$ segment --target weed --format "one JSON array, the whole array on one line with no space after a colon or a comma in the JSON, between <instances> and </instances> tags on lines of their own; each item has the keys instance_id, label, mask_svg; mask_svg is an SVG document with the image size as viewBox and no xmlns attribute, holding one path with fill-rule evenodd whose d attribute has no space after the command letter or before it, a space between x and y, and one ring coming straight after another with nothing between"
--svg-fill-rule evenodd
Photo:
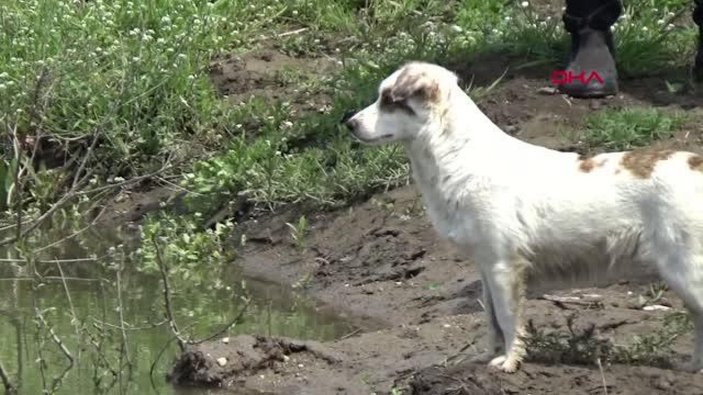
<instances>
[{"instance_id":1,"label":"weed","mask_svg":"<svg viewBox=\"0 0 703 395\"><path fill-rule=\"evenodd\" d=\"M158 213L148 217L141 227L141 240L156 240L159 244L159 252L152 243L144 243L134 254L139 270L146 273L158 273L159 269L158 262L160 253L164 261L168 262L171 274L191 284L206 284L217 289L225 286L219 279L218 273L223 269L224 265L233 259L230 251L224 247L224 240L231 232L233 225L230 221L216 224L214 229L200 231L193 220L164 213ZM207 266L210 270L201 270Z\"/></svg>"},{"instance_id":2,"label":"weed","mask_svg":"<svg viewBox=\"0 0 703 395\"><path fill-rule=\"evenodd\" d=\"M660 281L655 283L650 284L647 294L645 295L648 304L657 303L662 298L664 293L668 290L668 286L664 281Z\"/></svg>"},{"instance_id":3,"label":"weed","mask_svg":"<svg viewBox=\"0 0 703 395\"><path fill-rule=\"evenodd\" d=\"M632 343L627 345L616 347L611 358L613 362L654 366L671 367L671 358L673 355L672 346L675 340L683 334L692 330L693 326L688 314L684 312L676 312L670 314L665 318L663 327L651 334L640 336L634 336Z\"/></svg>"},{"instance_id":4,"label":"weed","mask_svg":"<svg viewBox=\"0 0 703 395\"><path fill-rule=\"evenodd\" d=\"M640 336L634 336L632 342L622 345L615 345L611 339L598 336L595 325L577 331L573 327L574 316L570 316L567 320L568 333L558 332L548 332L537 329L530 321L527 329L529 334L527 342L530 352L531 358L542 362L593 365L599 360L609 363L617 363L665 367L671 367L672 345L676 339L693 328L690 318L686 312L675 312L667 316L663 321L663 326L651 334Z\"/></svg>"},{"instance_id":5,"label":"weed","mask_svg":"<svg viewBox=\"0 0 703 395\"><path fill-rule=\"evenodd\" d=\"M304 249L306 246L305 238L308 230L308 223L306 218L303 214L301 216L296 224L286 223L286 224L291 230L291 236L296 246L300 249Z\"/></svg>"},{"instance_id":6,"label":"weed","mask_svg":"<svg viewBox=\"0 0 703 395\"><path fill-rule=\"evenodd\" d=\"M528 323L527 330L528 334L527 345L531 358L544 362L555 363L580 364L588 365L596 363L597 359L609 354L612 346L609 340L597 337L595 324L577 331L573 326L575 317L569 315L567 322L568 333L558 332L548 332L536 328L531 320Z\"/></svg>"},{"instance_id":7,"label":"weed","mask_svg":"<svg viewBox=\"0 0 703 395\"><path fill-rule=\"evenodd\" d=\"M641 108L628 108L620 110L606 110L590 116L586 122L587 133L584 141L591 146L604 148L608 150L625 150L648 145L654 141L669 137L681 127L686 119L683 114L675 112L669 112L657 109L639 107Z\"/></svg>"}]
</instances>

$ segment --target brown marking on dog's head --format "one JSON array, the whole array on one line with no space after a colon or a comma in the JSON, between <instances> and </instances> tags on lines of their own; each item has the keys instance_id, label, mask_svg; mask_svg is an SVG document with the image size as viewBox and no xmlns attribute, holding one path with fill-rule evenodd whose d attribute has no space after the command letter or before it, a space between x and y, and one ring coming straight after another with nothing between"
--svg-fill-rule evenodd
<instances>
[{"instance_id":1,"label":"brown marking on dog's head","mask_svg":"<svg viewBox=\"0 0 703 395\"><path fill-rule=\"evenodd\" d=\"M664 150L639 149L637 150L630 151L624 154L620 163L622 167L637 177L645 179L650 177L658 161L667 160L675 151L670 149Z\"/></svg>"},{"instance_id":2,"label":"brown marking on dog's head","mask_svg":"<svg viewBox=\"0 0 703 395\"><path fill-rule=\"evenodd\" d=\"M688 160L688 164L689 164L691 170L696 170L702 172L703 172L703 156L695 154L691 156L690 156Z\"/></svg>"},{"instance_id":3,"label":"brown marking on dog's head","mask_svg":"<svg viewBox=\"0 0 703 395\"><path fill-rule=\"evenodd\" d=\"M439 83L429 75L426 70L422 70L420 66L412 64L408 64L403 69L392 86L387 89L387 96L390 102L397 103L402 102L406 102L412 98L431 103L436 103L439 99Z\"/></svg>"}]
</instances>

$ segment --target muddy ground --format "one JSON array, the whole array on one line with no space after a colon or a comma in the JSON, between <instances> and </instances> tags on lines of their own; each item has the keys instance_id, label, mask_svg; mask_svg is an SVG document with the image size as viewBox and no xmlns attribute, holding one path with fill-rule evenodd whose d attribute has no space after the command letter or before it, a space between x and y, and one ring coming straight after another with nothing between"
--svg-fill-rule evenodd
<instances>
[{"instance_id":1,"label":"muddy ground","mask_svg":"<svg viewBox=\"0 0 703 395\"><path fill-rule=\"evenodd\" d=\"M534 353L519 372L508 376L469 361L486 343L486 321L480 304L481 286L476 268L438 237L426 219L419 197L411 184L338 211L329 213L305 212L311 223L305 251L293 245L286 222L295 222L301 213L297 207L244 222L237 231L247 233L248 244L240 251L240 263L247 274L297 287L356 324L359 329L339 340L323 344L292 339L240 336L225 343L218 340L192 348L176 362L169 378L177 384L222 387L234 393L313 394L356 394L391 393L395 389L414 394L703 394L703 377L668 369L665 362L641 366L604 363L601 369L585 356L567 355L559 351ZM519 138L560 150L598 151L581 143L579 128L587 114L609 108L639 105L673 107L699 114L703 109L703 99L689 93L675 94L668 91L661 77L622 81L620 96L596 100L578 100L538 92L547 84L550 65L513 71L512 67L530 60L494 55L468 62L447 65L475 84L490 84L508 68L504 81L479 104L500 127ZM650 335L661 329L674 311L682 310L681 301L667 290L656 303L670 310L644 310L641 295L648 295L648 282L623 281L605 288L577 289L531 295L526 314L540 332L574 336L593 330L593 338L608 344L628 344L635 336ZM281 81L279 70L289 65L297 68L309 62L319 68L325 60L294 59L272 50L217 61L211 71L221 93L235 100L263 92L270 98L290 97L300 111L316 111L328 104L328 97L312 98ZM692 121L680 134L657 145L701 152L701 125ZM683 360L691 350L691 332L676 339L674 360Z\"/></svg>"}]
</instances>

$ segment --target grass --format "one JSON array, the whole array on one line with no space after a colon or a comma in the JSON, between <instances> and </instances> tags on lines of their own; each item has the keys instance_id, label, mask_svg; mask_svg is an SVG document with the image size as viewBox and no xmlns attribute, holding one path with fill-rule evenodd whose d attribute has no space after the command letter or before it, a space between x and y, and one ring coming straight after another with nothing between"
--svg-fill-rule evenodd
<instances>
[{"instance_id":1,"label":"grass","mask_svg":"<svg viewBox=\"0 0 703 395\"><path fill-rule=\"evenodd\" d=\"M240 0L152 2L83 2L26 0L1 5L3 33L13 39L0 42L0 91L0 121L8 130L16 130L20 141L38 137L66 157L81 157L97 134L99 142L89 162L94 185L116 177L127 178L158 169L168 159L186 174L182 183L209 207L221 205L222 196L242 192L268 207L305 200L322 205L344 204L381 188L389 188L406 182L407 165L395 149L362 150L344 137L336 123L343 111L372 100L378 80L407 58L435 61L458 60L488 52L505 52L528 55L536 61L558 62L567 52L569 42L561 26L558 9L547 15L528 2L474 1L449 2L412 0L377 2L306 0L266 0L255 6ZM297 56L331 56L344 64L343 70L324 77L324 85L304 77L315 91L331 86L332 109L324 114L291 114L284 99L271 103L258 98L234 106L218 98L207 73L209 61L220 54L271 46L271 36L300 31L274 42L279 51ZM620 68L626 73L638 74L645 65L649 70L685 64L677 52L695 47L695 28L677 18L690 7L684 0L669 0L647 8L647 1L635 1L615 27ZM0 209L7 206L12 173L1 171ZM253 118L264 121L255 138L236 127ZM304 76L291 71L282 71L281 80L290 84ZM40 198L50 203L60 197L63 189L59 188ZM47 169L42 172L76 172L76 165L61 170ZM8 150L0 170L11 167ZM303 147L290 147L297 141L315 141ZM596 143L605 142L610 136L594 136ZM196 161L208 153L211 159ZM634 138L613 136L614 140Z\"/></svg>"},{"instance_id":2,"label":"grass","mask_svg":"<svg viewBox=\"0 0 703 395\"><path fill-rule=\"evenodd\" d=\"M609 150L627 150L648 145L654 141L672 137L675 132L680 129L686 120L685 114L677 112L668 111L645 107L635 107L615 110L604 110L588 117L585 124L586 130L585 141L589 146L600 147Z\"/></svg>"},{"instance_id":3,"label":"grass","mask_svg":"<svg viewBox=\"0 0 703 395\"><path fill-rule=\"evenodd\" d=\"M684 312L675 312L667 315L662 321L661 327L645 335L636 335L628 342L624 344L614 344L612 339L599 336L596 331L595 325L587 328L577 329L573 327L573 315L567 319L567 331L546 331L538 329L530 323L528 330L529 337L527 342L530 358L540 362L574 364L581 365L595 365L599 359L604 363L656 366L670 369L675 353L672 348L675 342L680 336L689 332L693 329L693 325L688 314Z\"/></svg>"}]
</instances>

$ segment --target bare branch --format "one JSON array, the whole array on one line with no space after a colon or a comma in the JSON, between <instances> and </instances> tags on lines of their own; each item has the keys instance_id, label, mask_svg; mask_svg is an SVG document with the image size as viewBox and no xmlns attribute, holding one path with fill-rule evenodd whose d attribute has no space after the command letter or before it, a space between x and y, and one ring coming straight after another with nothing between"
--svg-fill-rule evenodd
<instances>
[{"instance_id":1,"label":"bare branch","mask_svg":"<svg viewBox=\"0 0 703 395\"><path fill-rule=\"evenodd\" d=\"M60 339L51 326L49 326L45 319L39 310L35 309L36 316L39 318L43 325L47 330L50 336L56 345L57 345L64 355L69 361L70 365L73 365L74 361L74 357L73 356L61 339Z\"/></svg>"},{"instance_id":2,"label":"bare branch","mask_svg":"<svg viewBox=\"0 0 703 395\"><path fill-rule=\"evenodd\" d=\"M76 313L75 309L65 276L60 262L57 259L55 262L60 274L62 284L66 295L70 310L71 314L71 320L74 326L76 337L78 344L81 344L81 333L80 328L78 322L78 317ZM81 349L80 347L76 348L78 353L77 358L80 362L80 355Z\"/></svg>"},{"instance_id":3,"label":"bare branch","mask_svg":"<svg viewBox=\"0 0 703 395\"><path fill-rule=\"evenodd\" d=\"M160 249L155 237L153 235L151 240L155 248L156 254L156 259L159 266L163 284L163 293L165 308L165 313L172 331L178 342L179 347L182 353L185 349L185 345L187 342L181 335L174 317L172 308L171 299L170 287L168 279L168 268L162 257Z\"/></svg>"},{"instance_id":4,"label":"bare branch","mask_svg":"<svg viewBox=\"0 0 703 395\"><path fill-rule=\"evenodd\" d=\"M11 381L1 361L0 362L0 378L2 381L7 395L8 394L15 394L17 393L17 389Z\"/></svg>"}]
</instances>

